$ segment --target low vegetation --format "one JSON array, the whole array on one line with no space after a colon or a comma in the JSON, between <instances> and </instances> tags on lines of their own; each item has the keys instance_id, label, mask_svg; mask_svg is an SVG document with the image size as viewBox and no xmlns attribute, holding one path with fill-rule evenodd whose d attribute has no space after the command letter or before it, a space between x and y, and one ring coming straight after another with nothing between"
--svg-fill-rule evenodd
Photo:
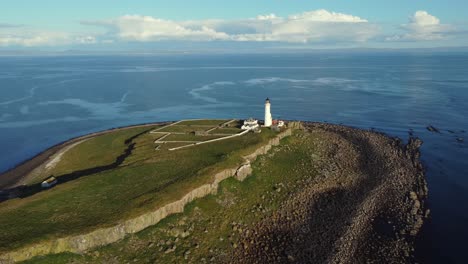
<instances>
[{"instance_id":1,"label":"low vegetation","mask_svg":"<svg viewBox=\"0 0 468 264\"><path fill-rule=\"evenodd\" d=\"M223 136L210 135L204 136L199 136L192 134L172 134L166 137L165 137L163 141L184 141L199 142L206 141L219 138L222 138Z\"/></svg>"},{"instance_id":2,"label":"low vegetation","mask_svg":"<svg viewBox=\"0 0 468 264\"><path fill-rule=\"evenodd\" d=\"M174 125L165 127L157 131L160 132L164 132L183 133L189 133L197 131L205 131L211 128L211 126L207 126L191 125L181 125L177 124L179 125Z\"/></svg>"},{"instance_id":3,"label":"low vegetation","mask_svg":"<svg viewBox=\"0 0 468 264\"><path fill-rule=\"evenodd\" d=\"M47 170L28 183L31 184L36 183L51 175L58 177L79 170L87 169L110 164L115 161L118 156L122 154L127 147L126 141L135 135L159 128L159 126L155 126L151 127L143 127L121 130L104 136L100 136L89 139L79 144L66 152L57 164L51 168Z\"/></svg>"},{"instance_id":4,"label":"low vegetation","mask_svg":"<svg viewBox=\"0 0 468 264\"><path fill-rule=\"evenodd\" d=\"M259 158L253 165L253 175L248 177L243 183L231 178L221 183L219 195L212 195L195 201L187 206L184 213L171 216L162 221L157 225L129 237L120 242L91 251L83 255L77 255L68 253L35 258L30 263L68 263L74 261L92 263L106 263L110 262L121 263L131 262L144 263L192 263L219 262L233 250L244 245L237 244L238 237L249 226L270 214L298 187L296 182L304 178L304 173L294 169L309 160L311 149L304 144L304 139L297 136L282 139L282 144L272 150L271 154ZM309 171L309 177L314 177L315 171Z\"/></svg>"},{"instance_id":5,"label":"low vegetation","mask_svg":"<svg viewBox=\"0 0 468 264\"><path fill-rule=\"evenodd\" d=\"M250 133L246 135L217 142L175 151L168 151L169 146L176 147L177 143L163 144L158 151L153 141L161 135L148 133L149 127L130 129L104 135L88 140L65 154L53 172L60 180L60 174L79 169L103 165L114 162L116 157L132 146L130 155L116 168L93 173L59 185L49 190L43 191L22 199L15 199L4 202L0 208L0 225L3 229L0 233L0 253L45 239L51 239L67 235L83 233L97 228L111 226L121 220L134 217L164 204L178 199L188 191L209 181L214 173L227 167L231 167L243 161L242 157L262 145L275 136L274 132L266 130L259 134ZM198 120L195 124L204 123Z\"/></svg>"},{"instance_id":6,"label":"low vegetation","mask_svg":"<svg viewBox=\"0 0 468 264\"><path fill-rule=\"evenodd\" d=\"M79 254L62 254L46 256L33 259L34 263L326 263L414 263L414 240L428 214L424 205L427 189L419 156L420 140L412 139L404 146L397 140L378 133L328 124L310 123L305 125L306 130L296 130L293 135L282 140L281 144L252 163L253 174L242 182L230 178L219 184L219 192L194 201L186 207L183 213L170 216L155 225L115 243Z\"/></svg>"},{"instance_id":7,"label":"low vegetation","mask_svg":"<svg viewBox=\"0 0 468 264\"><path fill-rule=\"evenodd\" d=\"M229 121L230 120L218 119L208 119L204 120L188 120L178 123L178 125L191 126L197 126L195 125L204 126L217 126Z\"/></svg>"},{"instance_id":8,"label":"low vegetation","mask_svg":"<svg viewBox=\"0 0 468 264\"><path fill-rule=\"evenodd\" d=\"M224 128L225 127L221 128L217 128L209 133L212 134L236 134L242 132L242 130L238 128L234 127L228 127Z\"/></svg>"}]
</instances>

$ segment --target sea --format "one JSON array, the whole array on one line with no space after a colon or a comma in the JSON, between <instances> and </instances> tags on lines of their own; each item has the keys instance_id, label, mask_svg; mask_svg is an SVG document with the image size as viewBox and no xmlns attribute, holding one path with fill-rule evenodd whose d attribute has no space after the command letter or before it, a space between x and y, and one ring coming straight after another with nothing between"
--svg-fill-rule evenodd
<instances>
[{"instance_id":1,"label":"sea","mask_svg":"<svg viewBox=\"0 0 468 264\"><path fill-rule=\"evenodd\" d=\"M74 137L115 127L152 122L196 118L263 118L264 102L268 96L271 100L273 117L277 119L328 122L379 131L406 141L411 134L425 141L421 150L429 188L428 205L432 213L416 242L416 255L420 263L466 263L468 253L468 53L458 52L389 51L345 52L324 51L315 53L297 52L266 54L203 54L76 56L0 56L0 171L4 171L54 145ZM427 126L434 126L438 131L428 131Z\"/></svg>"}]
</instances>

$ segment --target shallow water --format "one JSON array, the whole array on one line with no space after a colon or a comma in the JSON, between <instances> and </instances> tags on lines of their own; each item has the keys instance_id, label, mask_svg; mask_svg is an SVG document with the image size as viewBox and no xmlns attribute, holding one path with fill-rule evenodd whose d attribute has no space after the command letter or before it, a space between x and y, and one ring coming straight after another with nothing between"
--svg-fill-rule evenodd
<instances>
[{"instance_id":1,"label":"shallow water","mask_svg":"<svg viewBox=\"0 0 468 264\"><path fill-rule=\"evenodd\" d=\"M252 55L119 56L33 57L0 57L0 141L3 151L0 161L1 172L55 144L73 137L100 130L132 124L188 118L231 118L262 117L264 99L269 96L272 101L272 113L275 118L333 122L381 131L407 140L409 129L424 141L422 156L426 166L430 192L429 203L433 217L424 227L422 235L418 242L417 254L424 263L462 263L468 256L465 239L468 235L468 141L468 77L466 71L468 64L468 54L456 53L423 54L401 53L358 53L352 54L327 52L322 54ZM437 127L441 133L432 133L425 129L429 124ZM464 138L466 142L458 142L456 138Z\"/></svg>"}]
</instances>

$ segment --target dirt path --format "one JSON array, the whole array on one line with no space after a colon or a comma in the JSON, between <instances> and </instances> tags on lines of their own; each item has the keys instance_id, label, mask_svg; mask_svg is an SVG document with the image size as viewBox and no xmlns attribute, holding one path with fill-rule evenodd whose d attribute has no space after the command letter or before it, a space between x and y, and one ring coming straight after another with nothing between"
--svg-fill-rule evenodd
<instances>
[{"instance_id":1,"label":"dirt path","mask_svg":"<svg viewBox=\"0 0 468 264\"><path fill-rule=\"evenodd\" d=\"M188 133L174 132L160 132L160 130L173 126L178 126L179 123L189 120L182 120L177 122L176 122L164 127L154 130L149 133L154 134L163 134L164 136L154 141L155 144L176 143L187 143L187 145L182 146L168 149L172 151L191 147L195 146L219 141L229 139L240 136L244 135L250 131L245 130L235 134L209 134L216 136L221 136L223 137L204 141L184 141L180 140L172 141L174 140L168 141L163 140L172 134L177 135L183 135ZM204 132L208 133L218 128L236 121L236 119L232 119L228 121L216 126L208 125L197 125L203 127L211 127L209 129Z\"/></svg>"},{"instance_id":2,"label":"dirt path","mask_svg":"<svg viewBox=\"0 0 468 264\"><path fill-rule=\"evenodd\" d=\"M414 239L420 228L427 212L424 205L427 190L419 155L420 141L412 138L406 146L399 140L374 132L329 124L305 123L307 133L299 132L269 153L252 163L253 176L250 183L225 183L218 194L195 203L194 207L158 226L154 226L103 249L91 250L83 255L77 255L67 262L82 263L299 263L412 263Z\"/></svg>"}]
</instances>

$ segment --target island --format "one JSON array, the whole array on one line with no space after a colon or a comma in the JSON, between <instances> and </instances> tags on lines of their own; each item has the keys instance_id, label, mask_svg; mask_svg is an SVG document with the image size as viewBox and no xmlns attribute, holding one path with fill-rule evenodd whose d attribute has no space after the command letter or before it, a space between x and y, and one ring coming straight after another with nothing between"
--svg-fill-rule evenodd
<instances>
[{"instance_id":1,"label":"island","mask_svg":"<svg viewBox=\"0 0 468 264\"><path fill-rule=\"evenodd\" d=\"M0 262L51 263L323 263L404 262L412 261L414 241L429 211L424 204L428 192L419 155L420 140L411 137L407 143L378 132L325 123L272 120L270 114L267 125L255 125L255 120L222 120L204 119L148 124L109 130L73 139L52 148L0 176L10 178L2 185L0 211Z\"/></svg>"}]
</instances>

